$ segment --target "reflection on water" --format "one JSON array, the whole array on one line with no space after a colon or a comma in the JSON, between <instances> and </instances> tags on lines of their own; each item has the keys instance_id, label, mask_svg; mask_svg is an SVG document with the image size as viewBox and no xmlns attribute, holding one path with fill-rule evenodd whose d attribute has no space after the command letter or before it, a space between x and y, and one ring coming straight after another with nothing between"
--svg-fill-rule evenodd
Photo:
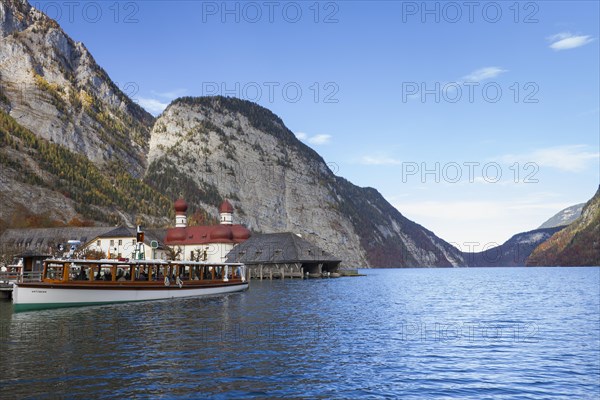
<instances>
[{"instance_id":1,"label":"reflection on water","mask_svg":"<svg viewBox=\"0 0 600 400\"><path fill-rule=\"evenodd\" d=\"M500 269L372 270L367 277L301 281L252 281L250 291L225 296L40 311L13 314L10 303L0 303L0 388L3 398L54 398L58 396L91 398L140 397L305 397L340 398L374 396L413 398L554 398L593 398L600 394L598 376L600 365L600 268Z\"/></svg>"}]
</instances>

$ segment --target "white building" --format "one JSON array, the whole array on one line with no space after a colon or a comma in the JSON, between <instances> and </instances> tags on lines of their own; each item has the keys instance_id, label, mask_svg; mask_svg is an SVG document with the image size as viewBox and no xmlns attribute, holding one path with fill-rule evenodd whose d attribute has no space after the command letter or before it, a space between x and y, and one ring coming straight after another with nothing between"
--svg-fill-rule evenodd
<instances>
[{"instance_id":1,"label":"white building","mask_svg":"<svg viewBox=\"0 0 600 400\"><path fill-rule=\"evenodd\" d=\"M94 250L104 253L106 258L127 258L131 259L136 258L137 240L137 232L135 228L119 227L98 236L84 244L79 248L82 250ZM144 259L167 259L167 254L166 250L159 240L146 232L145 231L142 249Z\"/></svg>"}]
</instances>

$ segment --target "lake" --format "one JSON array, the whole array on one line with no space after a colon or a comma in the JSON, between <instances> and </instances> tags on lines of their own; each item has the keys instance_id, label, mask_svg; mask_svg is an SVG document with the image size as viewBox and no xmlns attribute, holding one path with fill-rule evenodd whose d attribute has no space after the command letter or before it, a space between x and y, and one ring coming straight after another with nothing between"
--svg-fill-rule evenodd
<instances>
[{"instance_id":1,"label":"lake","mask_svg":"<svg viewBox=\"0 0 600 400\"><path fill-rule=\"evenodd\" d=\"M28 312L13 314L11 303L0 302L0 397L7 398L247 398L252 397L454 399L596 399L600 397L600 267L582 268L417 269L361 270L368 276L317 280L251 281L250 291L221 297L174 300Z\"/></svg>"}]
</instances>

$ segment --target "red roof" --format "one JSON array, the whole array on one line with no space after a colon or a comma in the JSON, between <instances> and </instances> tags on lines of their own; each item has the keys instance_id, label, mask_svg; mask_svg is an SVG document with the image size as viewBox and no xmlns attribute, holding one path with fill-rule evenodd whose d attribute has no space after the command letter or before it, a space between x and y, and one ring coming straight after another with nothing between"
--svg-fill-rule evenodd
<instances>
[{"instance_id":1,"label":"red roof","mask_svg":"<svg viewBox=\"0 0 600 400\"><path fill-rule=\"evenodd\" d=\"M183 198L179 198L181 199L176 200L174 204L175 211L179 213L179 212L184 213L187 211L188 207L187 203L186 202Z\"/></svg>"},{"instance_id":2,"label":"red roof","mask_svg":"<svg viewBox=\"0 0 600 400\"><path fill-rule=\"evenodd\" d=\"M233 213L234 209L230 202L228 200L224 200L220 207L219 208L219 212L222 213Z\"/></svg>"},{"instance_id":3,"label":"red roof","mask_svg":"<svg viewBox=\"0 0 600 400\"><path fill-rule=\"evenodd\" d=\"M248 239L251 234L249 230L242 225L213 225L211 226L195 226L183 228L171 228L167 230L167 234L165 244L170 245L191 245L217 243L240 243Z\"/></svg>"}]
</instances>

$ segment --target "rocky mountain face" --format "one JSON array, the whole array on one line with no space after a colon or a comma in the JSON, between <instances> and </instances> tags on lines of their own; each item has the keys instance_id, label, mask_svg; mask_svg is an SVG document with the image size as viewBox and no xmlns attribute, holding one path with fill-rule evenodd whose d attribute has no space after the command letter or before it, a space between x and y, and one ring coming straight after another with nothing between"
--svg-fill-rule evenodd
<instances>
[{"instance_id":1,"label":"rocky mountain face","mask_svg":"<svg viewBox=\"0 0 600 400\"><path fill-rule=\"evenodd\" d=\"M97 64L83 44L75 42L64 33L57 23L29 5L26 0L3 0L0 4L0 126L2 147L0 151L0 229L4 226L29 226L62 224L90 219L96 221L133 224L137 214L149 213L155 216L154 221L161 221L160 215L170 212L163 206L166 201L148 187L143 188L141 197L148 203L141 206L131 204L135 196L131 188L120 188L120 181L132 183L144 174L150 131L154 118L126 96Z\"/></svg>"},{"instance_id":2,"label":"rocky mountain face","mask_svg":"<svg viewBox=\"0 0 600 400\"><path fill-rule=\"evenodd\" d=\"M459 251L419 225L405 218L374 189L357 187L343 178L335 176L320 156L298 140L276 115L253 103L233 98L216 97L182 98L173 102L157 120L152 131L148 161L148 168L145 180L162 192L168 194L181 193L193 207L209 210L214 217L217 212L215 206L225 197L236 207L236 219L253 230L266 233L289 231L298 233L331 253L344 259L345 265L357 267L452 266L463 264L463 258Z\"/></svg>"},{"instance_id":3,"label":"rocky mountain face","mask_svg":"<svg viewBox=\"0 0 600 400\"><path fill-rule=\"evenodd\" d=\"M182 194L192 204L192 220L209 223L216 215L216 206L226 197L235 204L239 221L258 231L267 232L291 231L299 233L354 266L453 266L463 264L461 253L422 227L405 218L373 189L361 189L334 175L318 154L297 140L280 119L267 110L249 102L226 98L182 99L174 102L157 121L128 98L96 63L84 45L69 38L55 22L22 0L3 0L0 4L0 218L0 228L92 223L133 224L140 220L149 225L165 225L172 221L171 201Z\"/></svg>"},{"instance_id":4,"label":"rocky mountain face","mask_svg":"<svg viewBox=\"0 0 600 400\"><path fill-rule=\"evenodd\" d=\"M563 226L539 229L514 235L502 245L481 252L473 253L464 253L464 257L469 267L506 267L525 266L526 260L537 246L549 239L555 233L563 229Z\"/></svg>"},{"instance_id":5,"label":"rocky mountain face","mask_svg":"<svg viewBox=\"0 0 600 400\"><path fill-rule=\"evenodd\" d=\"M580 216L585 203L581 203L564 209L559 212L553 216L541 225L538 229L550 228L555 227L563 226L563 227L568 225L575 221Z\"/></svg>"},{"instance_id":6,"label":"rocky mountain face","mask_svg":"<svg viewBox=\"0 0 600 400\"><path fill-rule=\"evenodd\" d=\"M595 266L600 265L600 186L593 198L586 203L579 218L564 229L554 234L551 238L539 245L527 259L527 265L536 266Z\"/></svg>"},{"instance_id":7,"label":"rocky mountain face","mask_svg":"<svg viewBox=\"0 0 600 400\"><path fill-rule=\"evenodd\" d=\"M70 149L100 166L117 159L132 175L140 177L145 168L145 161L150 129L154 120L152 116L128 98L96 63L91 55L82 43L75 42L63 32L56 22L31 6L24 0L3 0L0 4L0 100L3 109L21 125L42 138Z\"/></svg>"}]
</instances>

